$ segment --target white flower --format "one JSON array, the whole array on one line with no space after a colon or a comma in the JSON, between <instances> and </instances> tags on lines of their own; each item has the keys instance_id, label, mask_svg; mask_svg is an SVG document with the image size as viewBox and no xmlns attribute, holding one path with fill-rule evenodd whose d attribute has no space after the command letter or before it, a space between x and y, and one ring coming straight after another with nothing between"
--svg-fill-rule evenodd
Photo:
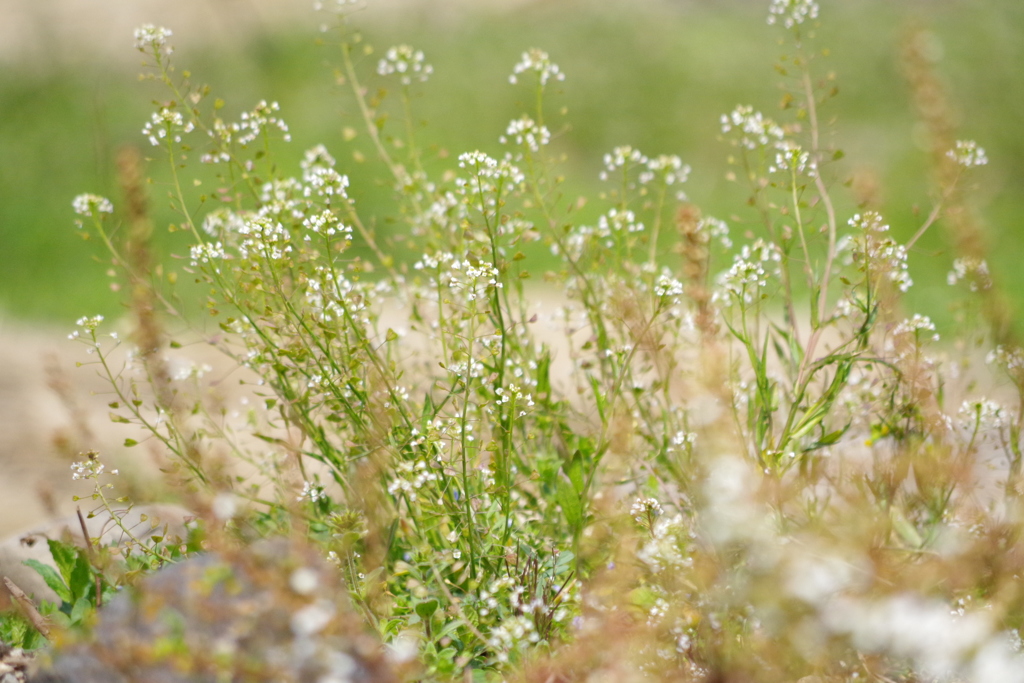
<instances>
[{"instance_id":1,"label":"white flower","mask_svg":"<svg viewBox=\"0 0 1024 683\"><path fill-rule=\"evenodd\" d=\"M325 497L324 487L319 484L313 483L306 481L308 482L304 482L303 490L297 498L298 501L308 498L311 502L316 503Z\"/></svg>"},{"instance_id":2,"label":"white flower","mask_svg":"<svg viewBox=\"0 0 1024 683\"><path fill-rule=\"evenodd\" d=\"M628 145L615 147L610 154L605 154L603 160L604 164L604 168L599 176L601 180L606 181L615 174L624 169L627 171L630 167L640 165L647 165L650 160L638 150Z\"/></svg>"},{"instance_id":3,"label":"white flower","mask_svg":"<svg viewBox=\"0 0 1024 683\"><path fill-rule=\"evenodd\" d=\"M175 142L181 143L181 134L191 132L194 128L194 124L190 121L186 124L181 113L168 108L162 108L159 112L152 114L150 121L146 123L142 131L149 141L151 145L156 146L166 139L171 139Z\"/></svg>"},{"instance_id":4,"label":"white flower","mask_svg":"<svg viewBox=\"0 0 1024 683\"><path fill-rule=\"evenodd\" d=\"M934 342L939 340L939 335L935 333L936 329L934 324L929 317L918 314L914 314L912 318L906 319L897 325L893 331L893 336L898 336L910 334L917 336L922 332L931 332L931 338Z\"/></svg>"},{"instance_id":5,"label":"white flower","mask_svg":"<svg viewBox=\"0 0 1024 683\"><path fill-rule=\"evenodd\" d=\"M101 196L93 194L80 194L73 199L72 206L76 214L88 217L93 217L100 213L113 213L113 205L110 200Z\"/></svg>"},{"instance_id":6,"label":"white flower","mask_svg":"<svg viewBox=\"0 0 1024 683\"><path fill-rule=\"evenodd\" d=\"M206 264L216 260L224 260L226 256L222 243L219 241L215 243L202 243L194 245L190 248L191 264L194 268L201 263Z\"/></svg>"},{"instance_id":7,"label":"white flower","mask_svg":"<svg viewBox=\"0 0 1024 683\"><path fill-rule=\"evenodd\" d=\"M777 245L759 239L751 245L745 245L739 254L735 256L733 264L729 270L719 275L717 281L719 289L713 294L713 300L728 303L741 302L745 304L751 304L762 298L769 283L769 277L780 275L781 252Z\"/></svg>"},{"instance_id":8,"label":"white flower","mask_svg":"<svg viewBox=\"0 0 1024 683\"><path fill-rule=\"evenodd\" d=\"M72 480L97 479L105 470L105 465L100 462L97 457L90 457L89 460L72 463L70 467L72 471ZM118 470L110 472L116 475Z\"/></svg>"},{"instance_id":9,"label":"white flower","mask_svg":"<svg viewBox=\"0 0 1024 683\"><path fill-rule=\"evenodd\" d=\"M729 114L721 116L721 131L726 134L736 131L738 138L734 143L751 150L782 141L785 132L776 123L759 112L753 110L751 106L739 105Z\"/></svg>"},{"instance_id":10,"label":"white flower","mask_svg":"<svg viewBox=\"0 0 1024 683\"><path fill-rule=\"evenodd\" d=\"M540 147L549 144L551 137L550 131L544 126L539 125L526 115L510 122L506 130L506 135L519 145L528 147L533 152L539 151ZM506 145L508 137L502 136L499 141Z\"/></svg>"},{"instance_id":11,"label":"white flower","mask_svg":"<svg viewBox=\"0 0 1024 683\"><path fill-rule=\"evenodd\" d=\"M973 292L990 289L992 285L991 275L986 260L975 257L956 258L953 263L953 268L947 275L947 282L951 287L961 281L967 281L969 289Z\"/></svg>"},{"instance_id":12,"label":"white flower","mask_svg":"<svg viewBox=\"0 0 1024 683\"><path fill-rule=\"evenodd\" d=\"M947 157L954 160L960 165L968 168L985 165L989 162L988 161L985 150L977 145L976 141L970 140L961 140L956 142L955 148L947 152Z\"/></svg>"},{"instance_id":13,"label":"white flower","mask_svg":"<svg viewBox=\"0 0 1024 683\"><path fill-rule=\"evenodd\" d=\"M796 25L801 24L808 19L817 19L819 12L818 3L814 0L772 0L769 10L768 24L775 24L780 18L785 28L791 28Z\"/></svg>"},{"instance_id":14,"label":"white flower","mask_svg":"<svg viewBox=\"0 0 1024 683\"><path fill-rule=\"evenodd\" d=\"M420 50L415 50L407 45L399 45L388 49L384 58L379 61L377 70L380 75L386 75L399 74L402 85L410 85L414 79L424 83L433 71L433 67L425 62L424 53Z\"/></svg>"},{"instance_id":15,"label":"white flower","mask_svg":"<svg viewBox=\"0 0 1024 683\"><path fill-rule=\"evenodd\" d=\"M659 501L653 498L639 498L631 505L630 514L638 523L643 524L648 522L650 518L656 517L662 515L662 507Z\"/></svg>"},{"instance_id":16,"label":"white flower","mask_svg":"<svg viewBox=\"0 0 1024 683\"><path fill-rule=\"evenodd\" d=\"M137 50L145 52L148 49L154 52L160 51L164 54L170 54L174 48L167 43L167 39L172 35L172 31L166 28L147 23L134 30L135 46Z\"/></svg>"},{"instance_id":17,"label":"white flower","mask_svg":"<svg viewBox=\"0 0 1024 683\"><path fill-rule=\"evenodd\" d=\"M515 65L513 73L509 78L510 83L516 84L518 75L528 71L535 71L539 76L540 86L545 86L551 78L563 82L565 77L556 64L552 63L548 54L542 50L534 48L522 54L520 62Z\"/></svg>"}]
</instances>

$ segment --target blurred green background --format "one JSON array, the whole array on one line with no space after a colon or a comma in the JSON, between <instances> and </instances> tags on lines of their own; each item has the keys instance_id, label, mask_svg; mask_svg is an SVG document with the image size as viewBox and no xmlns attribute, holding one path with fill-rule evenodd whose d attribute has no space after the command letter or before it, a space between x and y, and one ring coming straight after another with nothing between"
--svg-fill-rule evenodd
<instances>
[{"instance_id":1,"label":"blurred green background","mask_svg":"<svg viewBox=\"0 0 1024 683\"><path fill-rule=\"evenodd\" d=\"M707 213L727 219L737 234L750 219L744 188L726 181L728 147L718 140L719 116L743 102L780 119L781 77L775 72L782 29L766 25L767 0L510 2L454 3L391 0L354 18L377 51L362 63L367 84L376 89L384 84L373 72L380 53L392 44L407 43L425 51L436 72L415 101L417 116L427 122L420 140L454 154L478 148L496 155L507 122L532 106L528 90L506 80L523 49L545 48L567 75L548 102L568 110L557 145L568 154L569 193L598 197L601 156L616 145L631 144L648 154L676 153L694 168L685 191ZM927 157L898 56L911 26L930 29L962 138L975 138L987 151L991 163L974 174L972 200L990 230L991 265L998 281L1012 292L1024 292L1024 236L1019 228L1024 212L1024 8L1022 0L824 0L817 44L831 51L815 68L836 73L839 95L822 111L846 157L832 168L843 220L853 211L849 192L838 185L856 173L877 176L883 211L899 239L909 239L930 207ZM130 143L152 153L140 131L163 91L137 79L139 58L129 33L112 35L101 26L72 49L59 47L60 33L49 33L53 45L6 55L0 86L0 317L42 322L71 321L83 314L118 315L122 296L110 290L106 257L98 243L80 240L69 203L78 192L95 192L119 200L114 164L117 149ZM280 13L239 27L228 40L187 38L188 27L175 25L176 63L225 100L228 120L261 99L278 100L295 140L275 150L284 165L296 168L304 148L324 142L350 175L361 212L384 226L394 211L379 167L352 159L362 140L343 142L343 129L361 127L352 98L334 83L332 70L341 60L329 46L317 45L317 18L306 2L282 2L294 21L282 21ZM944 279L953 257L938 225L913 250L910 267L915 283L907 307L945 320L950 293ZM159 181L152 187L151 198L158 226L172 222ZM184 250L167 235L161 243L166 255ZM163 171L163 160L153 166L158 181Z\"/></svg>"}]
</instances>

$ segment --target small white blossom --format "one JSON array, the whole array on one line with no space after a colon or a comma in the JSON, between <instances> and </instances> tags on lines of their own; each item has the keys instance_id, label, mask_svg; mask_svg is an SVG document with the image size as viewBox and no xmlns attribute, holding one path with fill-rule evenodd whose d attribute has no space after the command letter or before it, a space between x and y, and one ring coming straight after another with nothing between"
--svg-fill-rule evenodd
<instances>
[{"instance_id":1,"label":"small white blossom","mask_svg":"<svg viewBox=\"0 0 1024 683\"><path fill-rule=\"evenodd\" d=\"M912 318L906 319L897 325L893 331L893 336L910 335L920 336L921 332L932 333L930 336L933 341L938 341L939 337L934 324L929 317L918 314L914 314Z\"/></svg>"},{"instance_id":2,"label":"small white blossom","mask_svg":"<svg viewBox=\"0 0 1024 683\"><path fill-rule=\"evenodd\" d=\"M325 497L324 488L320 484L308 482L304 482L302 491L296 500L301 501L308 498L312 503L316 503Z\"/></svg>"},{"instance_id":3,"label":"small white blossom","mask_svg":"<svg viewBox=\"0 0 1024 683\"><path fill-rule=\"evenodd\" d=\"M181 134L191 132L194 128L194 124L190 121L186 123L180 112L167 108L162 108L159 112L152 114L150 121L146 123L142 131L152 146L159 146L163 140L170 139L177 143L182 141Z\"/></svg>"},{"instance_id":4,"label":"small white blossom","mask_svg":"<svg viewBox=\"0 0 1024 683\"><path fill-rule=\"evenodd\" d=\"M97 479L105 470L105 465L100 462L97 458L92 457L85 461L74 462L70 467L73 480ZM117 474L117 470L113 470L111 474Z\"/></svg>"},{"instance_id":5,"label":"small white blossom","mask_svg":"<svg viewBox=\"0 0 1024 683\"><path fill-rule=\"evenodd\" d=\"M559 81L564 81L565 76L560 70L558 66L551 61L549 56L545 51L534 48L522 54L521 60L515 65L513 73L509 78L510 83L517 84L519 75L528 71L537 72L541 86L545 86L552 78Z\"/></svg>"},{"instance_id":6,"label":"small white blossom","mask_svg":"<svg viewBox=\"0 0 1024 683\"><path fill-rule=\"evenodd\" d=\"M536 152L542 147L550 143L551 135L549 130L544 126L539 125L528 116L524 116L510 122L506 130L506 135L500 138L501 143L506 144L510 138L518 145L528 147L531 151Z\"/></svg>"},{"instance_id":7,"label":"small white blossom","mask_svg":"<svg viewBox=\"0 0 1024 683\"><path fill-rule=\"evenodd\" d=\"M623 172L627 172L630 167L648 165L649 159L638 150L629 145L615 147L611 153L605 154L603 160L604 164L604 168L599 175L601 180L606 181L614 174L619 175Z\"/></svg>"},{"instance_id":8,"label":"small white blossom","mask_svg":"<svg viewBox=\"0 0 1024 683\"><path fill-rule=\"evenodd\" d=\"M379 61L377 69L378 73L385 76L395 74L399 75L402 85L409 85L415 80L425 82L433 72L433 67L425 62L424 53L420 50L415 50L406 44L388 48L384 58Z\"/></svg>"},{"instance_id":9,"label":"small white blossom","mask_svg":"<svg viewBox=\"0 0 1024 683\"><path fill-rule=\"evenodd\" d=\"M947 275L947 282L951 287L961 281L966 281L971 292L990 289L992 285L991 275L986 260L975 257L956 258L953 263L953 268Z\"/></svg>"},{"instance_id":10,"label":"small white blossom","mask_svg":"<svg viewBox=\"0 0 1024 683\"><path fill-rule=\"evenodd\" d=\"M960 165L968 168L985 165L989 162L985 150L972 140L961 140L956 142L955 148L947 151L947 157L954 160Z\"/></svg>"},{"instance_id":11,"label":"small white blossom","mask_svg":"<svg viewBox=\"0 0 1024 683\"><path fill-rule=\"evenodd\" d=\"M814 0L772 0L767 21L771 25L780 20L787 29L803 23L809 19L817 19L819 12L818 3Z\"/></svg>"},{"instance_id":12,"label":"small white blossom","mask_svg":"<svg viewBox=\"0 0 1024 683\"><path fill-rule=\"evenodd\" d=\"M784 137L784 131L776 123L759 112L753 110L751 106L739 105L730 114L722 115L720 120L722 133L727 134L734 133L737 137L734 143L751 150L780 142Z\"/></svg>"},{"instance_id":13,"label":"small white blossom","mask_svg":"<svg viewBox=\"0 0 1024 683\"><path fill-rule=\"evenodd\" d=\"M72 206L76 214L88 217L94 217L101 213L113 213L113 204L109 199L95 194L80 194L73 199Z\"/></svg>"},{"instance_id":14,"label":"small white blossom","mask_svg":"<svg viewBox=\"0 0 1024 683\"><path fill-rule=\"evenodd\" d=\"M166 28L147 23L134 30L135 45L136 49L144 52L148 50L155 52L160 52L166 55L173 51L173 47L167 43L167 39L173 35L172 31Z\"/></svg>"}]
</instances>

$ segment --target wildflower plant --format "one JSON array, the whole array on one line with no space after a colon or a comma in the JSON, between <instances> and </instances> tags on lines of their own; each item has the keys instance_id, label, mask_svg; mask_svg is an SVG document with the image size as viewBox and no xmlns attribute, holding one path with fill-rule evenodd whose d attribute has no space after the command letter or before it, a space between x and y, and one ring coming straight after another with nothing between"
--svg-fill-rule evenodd
<instances>
[{"instance_id":1,"label":"wildflower plant","mask_svg":"<svg viewBox=\"0 0 1024 683\"><path fill-rule=\"evenodd\" d=\"M84 318L77 333L114 390L111 419L143 429L126 446L150 445L178 464L173 477L213 513L208 524L241 538L291 528L315 543L335 567L354 606L399 660L412 650L421 680L653 679L658 680L1019 680L1024 602L1016 586L1021 564L1003 541L1020 530L1020 434L1024 360L994 322L992 363L1006 372L1018 395L1014 407L969 395L953 410L934 323L902 313L901 296L912 286L913 242L934 223L961 215L954 183L986 162L974 143L943 144L936 207L910 240L871 205L844 216L838 200L840 151L825 146L824 108L834 95L830 80L816 76L817 1L769 2L767 17L789 51L780 70L787 93L778 120L744 104L723 115L718 125L752 223L749 239L692 204L682 190L692 170L681 157L616 146L594 172L605 188L593 218L582 218L563 196L547 109L566 76L548 53L533 48L511 67L510 85L532 93L531 108L495 133L495 148L459 153L444 174L428 173L415 122L413 92L430 92L428 56L408 45L390 48L367 75L358 56L371 53L346 19L352 3L333 3L339 71L396 196L394 233L386 236L349 195L349 186L372 181L345 174L341 142L290 151L286 113L263 101L234 124L221 119L222 104L173 68L167 30L144 26L135 37L156 78L170 88L174 104L160 107L143 132L172 170L170 200L192 242L181 269L202 286L211 322L192 333L225 353L246 392L230 410L198 372L169 372L164 340L147 308L174 300L148 282L109 228L114 206L88 194L74 204L142 293L132 351L117 365L111 353L129 342L104 336L102 319ZM981 253L968 253L955 266L949 282L971 282L969 295L984 296L995 286ZM387 95L368 96L370 82L400 91L402 122L394 124L378 112ZM214 167L218 190L203 195L188 179L193 161ZM993 461L998 494L983 493L978 468ZM535 301L539 287L558 293L555 311ZM299 176L283 174L278 155L301 160ZM532 242L542 242L556 262L535 261ZM390 249L396 235L415 252L406 260Z\"/></svg>"}]
</instances>

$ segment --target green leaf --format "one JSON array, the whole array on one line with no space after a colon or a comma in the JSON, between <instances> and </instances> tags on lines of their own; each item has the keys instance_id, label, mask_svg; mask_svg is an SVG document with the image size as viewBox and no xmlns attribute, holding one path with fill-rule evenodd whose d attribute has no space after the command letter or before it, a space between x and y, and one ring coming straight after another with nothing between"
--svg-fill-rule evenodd
<instances>
[{"instance_id":1,"label":"green leaf","mask_svg":"<svg viewBox=\"0 0 1024 683\"><path fill-rule=\"evenodd\" d=\"M24 564L32 568L42 577L44 581L58 596L63 602L70 602L71 594L69 589L55 569L50 566L33 559L24 560Z\"/></svg>"},{"instance_id":2,"label":"green leaf","mask_svg":"<svg viewBox=\"0 0 1024 683\"><path fill-rule=\"evenodd\" d=\"M93 606L87 598L82 597L75 601L70 614L70 619L72 624L78 624L82 623L87 615L93 610Z\"/></svg>"},{"instance_id":3,"label":"green leaf","mask_svg":"<svg viewBox=\"0 0 1024 683\"><path fill-rule=\"evenodd\" d=\"M138 445L138 442L135 440L130 438L126 438L123 444L124 447L132 447Z\"/></svg>"},{"instance_id":4,"label":"green leaf","mask_svg":"<svg viewBox=\"0 0 1024 683\"><path fill-rule=\"evenodd\" d=\"M77 549L77 559L70 576L68 582L72 597L76 602L86 597L94 587L93 572L84 549Z\"/></svg>"},{"instance_id":5,"label":"green leaf","mask_svg":"<svg viewBox=\"0 0 1024 683\"><path fill-rule=\"evenodd\" d=\"M77 549L71 545L58 540L50 539L47 542L51 554L65 585L71 586L71 577L76 565L78 558Z\"/></svg>"},{"instance_id":6,"label":"green leaf","mask_svg":"<svg viewBox=\"0 0 1024 683\"><path fill-rule=\"evenodd\" d=\"M583 466L583 459L581 451L577 449L571 458L563 464L563 470L571 483L576 494L579 496L583 495L585 486Z\"/></svg>"},{"instance_id":7,"label":"green leaf","mask_svg":"<svg viewBox=\"0 0 1024 683\"><path fill-rule=\"evenodd\" d=\"M428 621L438 609L439 604L438 600L434 598L429 598L431 599L423 600L415 605L415 611L424 621Z\"/></svg>"},{"instance_id":8,"label":"green leaf","mask_svg":"<svg viewBox=\"0 0 1024 683\"><path fill-rule=\"evenodd\" d=\"M128 424L130 423L129 419L123 416L117 414L113 412L109 412L109 418L111 422L118 423Z\"/></svg>"},{"instance_id":9,"label":"green leaf","mask_svg":"<svg viewBox=\"0 0 1024 683\"><path fill-rule=\"evenodd\" d=\"M583 507L581 498L571 483L565 480L559 480L556 495L556 501L561 508L568 524L574 532L578 530L582 527L583 515Z\"/></svg>"}]
</instances>

